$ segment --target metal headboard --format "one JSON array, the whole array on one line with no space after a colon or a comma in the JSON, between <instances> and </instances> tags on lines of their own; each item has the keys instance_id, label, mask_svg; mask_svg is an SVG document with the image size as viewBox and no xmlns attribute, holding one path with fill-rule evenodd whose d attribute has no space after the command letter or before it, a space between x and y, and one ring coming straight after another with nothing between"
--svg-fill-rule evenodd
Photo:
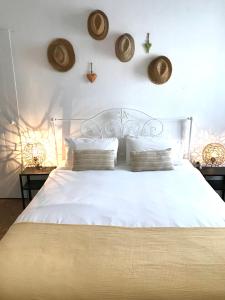
<instances>
[{"instance_id":1,"label":"metal headboard","mask_svg":"<svg viewBox=\"0 0 225 300\"><path fill-rule=\"evenodd\" d=\"M95 115L89 118L76 118L72 119L60 118L52 118L53 126L56 139L56 143L57 157L61 155L63 159L65 156L65 150L64 139L69 136L100 137L100 138L111 137L117 137L119 140L119 144L118 157L122 159L125 155L125 147L123 138L127 135L131 135L136 136L140 135L145 136L150 136L154 138L165 135L166 136L171 135L172 131L176 129L174 135L180 135L180 139L186 139L186 157L190 157L191 130L192 128L192 118L160 119L151 117L151 116L139 110L128 108L113 108L102 111ZM62 154L60 154L58 143L59 139L62 143ZM56 133L61 129L61 135ZM61 122L61 126L57 126L58 122ZM175 123L179 123L177 127L175 128Z\"/></svg>"}]
</instances>

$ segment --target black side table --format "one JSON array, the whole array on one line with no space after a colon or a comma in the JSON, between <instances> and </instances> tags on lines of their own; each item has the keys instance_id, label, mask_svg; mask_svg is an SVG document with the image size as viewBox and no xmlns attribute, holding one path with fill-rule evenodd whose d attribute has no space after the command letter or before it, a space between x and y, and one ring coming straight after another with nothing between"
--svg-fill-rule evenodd
<instances>
[{"instance_id":1,"label":"black side table","mask_svg":"<svg viewBox=\"0 0 225 300\"><path fill-rule=\"evenodd\" d=\"M48 177L52 170L53 170L57 167L43 167L39 169L38 169L34 167L26 167L19 175L20 179L21 197L22 195L23 208L25 208L25 199L26 201L25 195L25 191L29 192L28 193L28 198L30 202L32 199L32 190L38 190L41 188Z\"/></svg>"},{"instance_id":2,"label":"black side table","mask_svg":"<svg viewBox=\"0 0 225 300\"><path fill-rule=\"evenodd\" d=\"M225 202L224 195L225 197L225 167L202 167L202 169L200 169L200 171L205 178L207 182L211 185L214 190L218 191L222 191L222 198ZM221 179L212 179L212 177L221 177Z\"/></svg>"}]
</instances>

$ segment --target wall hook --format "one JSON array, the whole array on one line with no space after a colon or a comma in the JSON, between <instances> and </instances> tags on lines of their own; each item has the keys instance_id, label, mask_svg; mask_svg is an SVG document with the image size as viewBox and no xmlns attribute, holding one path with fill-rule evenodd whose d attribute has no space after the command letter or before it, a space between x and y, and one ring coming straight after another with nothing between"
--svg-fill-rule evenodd
<instances>
[{"instance_id":1,"label":"wall hook","mask_svg":"<svg viewBox=\"0 0 225 300\"><path fill-rule=\"evenodd\" d=\"M146 53L149 53L149 51L152 45L149 40L149 38L150 34L148 33L147 32L146 41L143 45L145 49Z\"/></svg>"}]
</instances>

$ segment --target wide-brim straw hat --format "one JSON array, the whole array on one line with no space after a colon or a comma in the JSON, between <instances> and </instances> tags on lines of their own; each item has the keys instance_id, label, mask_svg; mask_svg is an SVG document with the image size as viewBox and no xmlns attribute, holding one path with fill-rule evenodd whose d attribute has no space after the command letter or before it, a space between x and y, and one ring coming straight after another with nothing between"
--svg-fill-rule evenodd
<instances>
[{"instance_id":1,"label":"wide-brim straw hat","mask_svg":"<svg viewBox=\"0 0 225 300\"><path fill-rule=\"evenodd\" d=\"M168 81L171 76L172 72L172 65L170 61L167 57L163 56L160 56L151 61L148 67L148 74L151 81L156 84L162 84Z\"/></svg>"},{"instance_id":2,"label":"wide-brim straw hat","mask_svg":"<svg viewBox=\"0 0 225 300\"><path fill-rule=\"evenodd\" d=\"M130 34L126 33L122 35L116 40L115 49L116 55L121 62L127 62L131 60L134 54L135 50L135 45L133 37Z\"/></svg>"},{"instance_id":3,"label":"wide-brim straw hat","mask_svg":"<svg viewBox=\"0 0 225 300\"><path fill-rule=\"evenodd\" d=\"M95 10L89 15L88 20L88 31L91 36L95 39L98 40L104 40L108 33L109 25L108 19L104 12L100 10Z\"/></svg>"},{"instance_id":4,"label":"wide-brim straw hat","mask_svg":"<svg viewBox=\"0 0 225 300\"><path fill-rule=\"evenodd\" d=\"M55 69L62 72L65 72L71 69L75 63L75 55L74 50L72 45L69 41L65 39L60 38L53 41L52 41L48 47L48 49L47 53L49 62L52 66Z\"/></svg>"}]
</instances>

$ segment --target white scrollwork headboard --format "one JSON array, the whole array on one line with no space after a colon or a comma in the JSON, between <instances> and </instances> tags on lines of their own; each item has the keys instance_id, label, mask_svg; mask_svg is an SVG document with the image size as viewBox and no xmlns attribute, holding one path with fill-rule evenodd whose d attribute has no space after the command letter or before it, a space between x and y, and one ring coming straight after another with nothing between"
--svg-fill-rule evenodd
<instances>
[{"instance_id":1,"label":"white scrollwork headboard","mask_svg":"<svg viewBox=\"0 0 225 300\"><path fill-rule=\"evenodd\" d=\"M134 109L124 109L122 108L118 109L110 109L99 113L90 119L86 120L81 123L81 135L86 136L94 137L92 136L105 137L113 137L122 138L127 135L135 135L133 136L143 135L156 136L161 134L163 130L163 125L161 121L153 118L143 112L138 111Z\"/></svg>"},{"instance_id":2,"label":"white scrollwork headboard","mask_svg":"<svg viewBox=\"0 0 225 300\"><path fill-rule=\"evenodd\" d=\"M160 136L164 136L180 140L185 141L186 146L185 154L188 158L190 154L191 124L193 118L165 119L154 118L143 112L135 109L125 108L113 108L111 109L105 110L97 114L90 118L78 119L52 119L56 138L57 151L59 160L65 159L65 150L64 139L69 136L98 137L102 138L109 137L117 137L119 140L119 144L118 157L122 160L125 156L125 150L124 137L127 135L138 136L140 135L155 138Z\"/></svg>"}]
</instances>

